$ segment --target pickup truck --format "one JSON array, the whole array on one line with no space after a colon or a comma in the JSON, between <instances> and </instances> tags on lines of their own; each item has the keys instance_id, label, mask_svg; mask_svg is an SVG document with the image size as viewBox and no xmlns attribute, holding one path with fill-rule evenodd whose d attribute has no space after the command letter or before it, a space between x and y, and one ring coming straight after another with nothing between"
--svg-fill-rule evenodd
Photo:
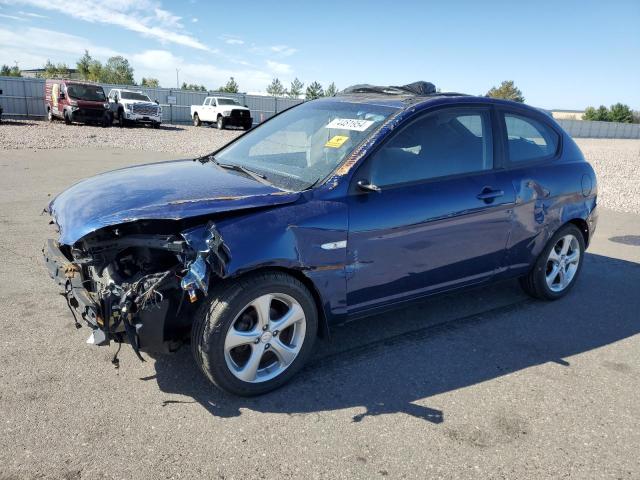
<instances>
[{"instance_id":1,"label":"pickup truck","mask_svg":"<svg viewBox=\"0 0 640 480\"><path fill-rule=\"evenodd\" d=\"M237 101L231 98L219 97L206 97L202 105L191 105L191 115L194 126L199 126L203 123L211 124L215 123L218 129L223 129L227 126L237 126L247 130L251 128L253 122L250 110L246 107L241 106Z\"/></svg>"},{"instance_id":2,"label":"pickup truck","mask_svg":"<svg viewBox=\"0 0 640 480\"><path fill-rule=\"evenodd\" d=\"M123 127L128 124L139 123L148 123L154 128L159 128L162 120L162 107L156 102L151 101L149 97L141 92L123 89L113 89L109 91L108 99L112 117L117 121L119 126Z\"/></svg>"}]
</instances>

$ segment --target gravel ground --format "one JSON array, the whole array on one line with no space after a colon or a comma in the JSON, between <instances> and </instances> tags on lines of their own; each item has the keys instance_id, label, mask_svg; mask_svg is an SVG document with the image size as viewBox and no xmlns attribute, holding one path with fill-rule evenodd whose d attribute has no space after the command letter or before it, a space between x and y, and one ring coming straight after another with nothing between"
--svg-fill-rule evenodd
<instances>
[{"instance_id":1,"label":"gravel ground","mask_svg":"<svg viewBox=\"0 0 640 480\"><path fill-rule=\"evenodd\" d=\"M120 129L116 127L106 128L91 126L74 125L70 127L61 122L48 123L41 121L8 121L0 125L0 149L40 149L63 148L119 148L137 150L170 152L191 157L205 154L220 147L240 134L242 130L229 130L219 131L210 127L202 127L165 125L159 130L154 130L148 127L140 127ZM640 213L640 140L580 139L576 139L578 144L597 172L599 182L600 206L621 212Z\"/></svg>"},{"instance_id":2,"label":"gravel ground","mask_svg":"<svg viewBox=\"0 0 640 480\"><path fill-rule=\"evenodd\" d=\"M199 156L210 152L229 142L244 131L237 129L229 129L220 131L208 126L196 127L188 125L162 125L160 129L155 129L145 126L128 127L123 129L117 127L105 128L97 126L75 124L69 127L59 120L51 123L43 121L6 120L0 124L0 150L13 149L103 148L117 148L161 152L169 152L189 156Z\"/></svg>"}]
</instances>

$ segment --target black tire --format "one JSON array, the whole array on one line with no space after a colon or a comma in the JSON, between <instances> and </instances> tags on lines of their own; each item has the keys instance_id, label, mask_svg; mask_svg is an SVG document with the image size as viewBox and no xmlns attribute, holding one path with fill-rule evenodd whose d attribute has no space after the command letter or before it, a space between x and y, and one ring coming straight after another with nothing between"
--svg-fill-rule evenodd
<instances>
[{"instance_id":1,"label":"black tire","mask_svg":"<svg viewBox=\"0 0 640 480\"><path fill-rule=\"evenodd\" d=\"M313 297L305 286L298 280L286 274L278 272L251 274L221 286L211 292L195 315L191 335L192 352L196 362L203 373L210 381L223 390L239 396L253 396L262 394L280 387L288 381L305 364L312 352L318 329L318 315ZM276 293L288 295L300 304L305 316L306 326L301 348L294 360L277 377L257 383L246 382L236 377L227 364L224 349L227 333L233 324L238 321L237 316L244 312L248 304L259 297L269 293Z\"/></svg>"},{"instance_id":2,"label":"black tire","mask_svg":"<svg viewBox=\"0 0 640 480\"><path fill-rule=\"evenodd\" d=\"M152 128L157 129L159 129L161 125L161 123L159 122L153 122L152 124Z\"/></svg>"},{"instance_id":3,"label":"black tire","mask_svg":"<svg viewBox=\"0 0 640 480\"><path fill-rule=\"evenodd\" d=\"M47 108L47 119L50 123L54 121L54 117L51 108Z\"/></svg>"},{"instance_id":4,"label":"black tire","mask_svg":"<svg viewBox=\"0 0 640 480\"><path fill-rule=\"evenodd\" d=\"M222 130L225 128L225 123L224 118L220 115L218 115L216 124L217 128L217 129Z\"/></svg>"},{"instance_id":5,"label":"black tire","mask_svg":"<svg viewBox=\"0 0 640 480\"><path fill-rule=\"evenodd\" d=\"M243 129L246 131L251 129L252 128L252 124L251 123L247 123L243 125Z\"/></svg>"},{"instance_id":6,"label":"black tire","mask_svg":"<svg viewBox=\"0 0 640 480\"><path fill-rule=\"evenodd\" d=\"M69 125L73 122L72 121L69 114L67 110L65 110L63 115L65 124L68 125Z\"/></svg>"},{"instance_id":7,"label":"black tire","mask_svg":"<svg viewBox=\"0 0 640 480\"><path fill-rule=\"evenodd\" d=\"M111 126L112 124L112 118L110 113L108 112L106 112L103 118L102 125L103 128L107 128Z\"/></svg>"},{"instance_id":8,"label":"black tire","mask_svg":"<svg viewBox=\"0 0 640 480\"><path fill-rule=\"evenodd\" d=\"M524 291L531 296L538 299L549 300L556 300L566 295L575 284L580 273L584 262L585 242L583 234L578 227L572 224L566 224L557 231L551 238L539 256L530 272L525 276L520 278L520 284ZM579 248L579 262L576 270L568 284L561 291L555 291L550 288L546 280L549 257L552 248L555 248L560 239L568 235L572 235L577 241Z\"/></svg>"},{"instance_id":9,"label":"black tire","mask_svg":"<svg viewBox=\"0 0 640 480\"><path fill-rule=\"evenodd\" d=\"M196 113L194 113L193 118L193 124L196 128L197 127L201 126L202 123L200 119L198 114Z\"/></svg>"},{"instance_id":10,"label":"black tire","mask_svg":"<svg viewBox=\"0 0 640 480\"><path fill-rule=\"evenodd\" d=\"M118 125L120 128L124 128L126 126L127 122L125 117L124 110L120 109L119 111L118 109Z\"/></svg>"}]
</instances>

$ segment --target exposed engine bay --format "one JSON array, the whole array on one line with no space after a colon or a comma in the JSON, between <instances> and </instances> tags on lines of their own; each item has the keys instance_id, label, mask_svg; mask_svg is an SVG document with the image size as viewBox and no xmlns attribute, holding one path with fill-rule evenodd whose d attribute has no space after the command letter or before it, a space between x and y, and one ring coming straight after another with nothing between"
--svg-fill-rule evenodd
<instances>
[{"instance_id":1,"label":"exposed engine bay","mask_svg":"<svg viewBox=\"0 0 640 480\"><path fill-rule=\"evenodd\" d=\"M78 241L71 247L50 240L43 250L50 274L62 287L77 328L81 327L77 314L94 330L86 342L98 345L108 345L111 341L130 344L138 357L142 360L141 351L167 352L177 349L189 334L192 314L200 297L207 295L211 275L223 278L230 255L213 223L188 229L178 234L164 232L167 228L160 224L152 225L142 222L121 225L116 228L100 230Z\"/></svg>"}]
</instances>

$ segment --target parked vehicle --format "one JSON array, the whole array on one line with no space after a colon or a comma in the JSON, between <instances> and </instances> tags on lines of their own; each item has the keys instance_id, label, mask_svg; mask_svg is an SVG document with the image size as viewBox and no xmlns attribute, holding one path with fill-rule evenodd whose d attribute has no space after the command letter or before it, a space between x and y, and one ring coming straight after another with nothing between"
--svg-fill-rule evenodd
<instances>
[{"instance_id":1,"label":"parked vehicle","mask_svg":"<svg viewBox=\"0 0 640 480\"><path fill-rule=\"evenodd\" d=\"M159 128L162 121L162 109L158 102L151 101L149 97L142 92L123 89L113 89L109 91L108 99L112 115L121 128L128 124L141 123L145 123L149 124L154 128Z\"/></svg>"},{"instance_id":2,"label":"parked vehicle","mask_svg":"<svg viewBox=\"0 0 640 480\"><path fill-rule=\"evenodd\" d=\"M93 83L59 79L47 79L45 83L45 105L47 117L50 122L57 118L65 120L66 125L74 122L100 124L106 127L111 125L112 121L109 108L103 88L99 85Z\"/></svg>"},{"instance_id":3,"label":"parked vehicle","mask_svg":"<svg viewBox=\"0 0 640 480\"><path fill-rule=\"evenodd\" d=\"M228 126L234 126L241 127L246 130L251 129L253 121L250 110L246 106L242 106L235 100L231 98L219 97L206 97L202 105L191 105L191 115L194 126L199 126L203 123L211 124L215 123L218 129L223 129Z\"/></svg>"},{"instance_id":4,"label":"parked vehicle","mask_svg":"<svg viewBox=\"0 0 640 480\"><path fill-rule=\"evenodd\" d=\"M0 124L2 121L3 108L0 104ZM3 91L1 88L0 90L0 95L4 94L3 93Z\"/></svg>"},{"instance_id":5,"label":"parked vehicle","mask_svg":"<svg viewBox=\"0 0 640 480\"><path fill-rule=\"evenodd\" d=\"M304 103L282 112L219 150L201 158L137 166L107 173L79 182L57 196L47 208L59 230L59 240L48 240L43 252L50 274L63 288L69 305L92 329L89 343L127 342L139 351L174 351L181 343L190 343L197 364L207 378L223 389L243 396L263 393L286 383L309 358L317 335L326 335L333 324L372 314L441 292L518 276L526 293L548 301L563 297L574 285L584 264L584 254L597 224L597 186L594 171L571 138L546 113L519 103L482 97L435 93L430 88L360 86L337 96Z\"/></svg>"}]
</instances>

